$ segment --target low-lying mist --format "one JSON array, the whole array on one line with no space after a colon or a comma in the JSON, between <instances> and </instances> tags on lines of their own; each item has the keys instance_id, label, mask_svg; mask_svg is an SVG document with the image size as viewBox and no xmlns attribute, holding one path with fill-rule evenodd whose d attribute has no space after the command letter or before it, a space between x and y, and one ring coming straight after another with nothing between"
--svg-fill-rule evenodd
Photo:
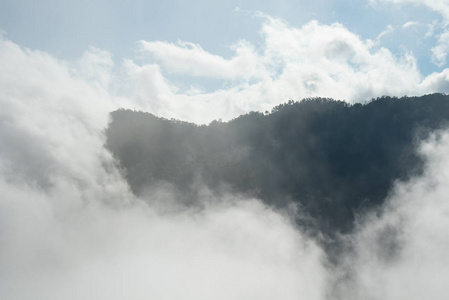
<instances>
[{"instance_id":1,"label":"low-lying mist","mask_svg":"<svg viewBox=\"0 0 449 300\"><path fill-rule=\"evenodd\" d=\"M117 168L118 164L103 146L102 129L94 126L84 117L60 113L49 106L44 110L48 115L32 113L41 126L26 127L23 117L31 107L20 106L21 114L3 113L2 131L0 226L0 295L2 299L211 299L422 299L442 299L447 292L449 238L445 232L449 222L448 182L449 158L449 133L442 131L434 134L420 145L418 151L424 157L426 166L422 175L403 182L397 182L383 205L358 216L355 231L341 237L344 241L338 263L330 263L318 237L313 238L297 226L287 210L277 210L254 198L228 194L218 196L204 186L198 194L197 205L176 207L178 193L169 185L160 185L146 191L144 200L134 196ZM58 133L59 139L42 132L47 123Z\"/></svg>"},{"instance_id":2,"label":"low-lying mist","mask_svg":"<svg viewBox=\"0 0 449 300\"><path fill-rule=\"evenodd\" d=\"M326 275L324 254L317 244L297 231L289 219L267 207L255 199L243 199L230 195L217 199L205 190L198 200L203 204L201 208L164 209L162 201L143 201L132 194L116 168L116 163L102 145L103 141L101 130L97 130L83 118L54 111L51 106L47 107L47 115L38 116L42 122L36 127L28 128L21 126L22 117L30 108L25 105L21 114L9 114L10 120L2 122L2 153L0 219L0 298L5 299L176 299L182 298L193 299L271 299L275 297L292 299L304 294L310 299L321 299L325 292ZM152 196L172 204L176 203L175 194L167 187L160 187ZM60 139L39 132L47 122L52 123L50 127L58 131ZM24 146L18 147L8 141L7 132L14 132L14 142ZM41 168L41 158L45 158L45 166Z\"/></svg>"},{"instance_id":3,"label":"low-lying mist","mask_svg":"<svg viewBox=\"0 0 449 300\"><path fill-rule=\"evenodd\" d=\"M99 82L91 84L70 74L64 64L45 54L20 50L18 46L2 40L0 62L4 68L0 74L0 281L0 299L13 300L43 299L48 300L71 299L95 300L136 299L319 299L445 299L448 293L449 237L446 232L449 224L449 131L437 131L416 143L418 152L423 158L422 171L395 182L380 205L356 211L353 229L331 238L340 239L337 259L330 256L326 247L327 234L310 234L306 227L297 226L297 215L308 214L301 205L273 206L253 194L224 189L218 194L208 182L198 182L193 206L184 200L183 189L168 182L145 186L143 194L134 193L126 179L129 173L105 146L109 112L113 111L123 99L115 98L106 93Z\"/></svg>"},{"instance_id":4,"label":"low-lying mist","mask_svg":"<svg viewBox=\"0 0 449 300\"><path fill-rule=\"evenodd\" d=\"M398 182L391 192L384 205L377 211L360 217L357 230L349 238L353 249L346 259L345 267L339 267L349 271L351 284L340 285L339 289L344 290L345 299L423 299L444 299L449 291L448 287L445 283L449 277L447 251L449 247L449 238L445 232L449 225L448 176L448 165L449 135L447 130L434 134L420 145L419 151L426 159L426 168L424 174L405 182Z\"/></svg>"}]
</instances>

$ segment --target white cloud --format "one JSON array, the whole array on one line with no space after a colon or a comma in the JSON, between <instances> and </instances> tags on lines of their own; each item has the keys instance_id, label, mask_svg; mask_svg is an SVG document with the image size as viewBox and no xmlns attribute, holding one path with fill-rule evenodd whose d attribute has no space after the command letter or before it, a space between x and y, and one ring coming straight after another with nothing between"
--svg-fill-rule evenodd
<instances>
[{"instance_id":1,"label":"white cloud","mask_svg":"<svg viewBox=\"0 0 449 300\"><path fill-rule=\"evenodd\" d=\"M165 86L169 87L169 80L162 74L179 74L223 79L222 87L215 90L192 95L174 87L166 88L164 93L154 95L156 88L146 92L138 88L134 89L139 95L139 99L147 98L149 103L161 103L172 110L171 116L161 106L153 113L200 122L209 122L213 119L219 118L228 119L250 110L268 111L274 106L289 99L299 99L316 96L329 97L351 101L363 101L385 94L400 96L407 94L420 94L428 90L421 85L422 77L416 65L416 60L411 54L405 53L400 57L394 56L388 49L375 47L374 42L370 40L363 40L340 24L323 25L313 21L299 28L291 27L282 21L263 15L265 21L261 32L264 42L259 49L247 44L235 46L236 52L232 58L228 59L209 53L197 45L173 44L162 42L142 42L142 47L156 62L162 69L158 70L160 78L165 78ZM142 70L146 65L134 66Z\"/></svg>"},{"instance_id":2,"label":"white cloud","mask_svg":"<svg viewBox=\"0 0 449 300\"><path fill-rule=\"evenodd\" d=\"M432 53L432 61L439 66L442 66L446 64L446 58L449 53L449 31L446 31L439 36L437 45L431 49Z\"/></svg>"},{"instance_id":3,"label":"white cloud","mask_svg":"<svg viewBox=\"0 0 449 300\"><path fill-rule=\"evenodd\" d=\"M113 98L106 98L102 90L70 75L68 64L57 60L45 53L23 50L11 42L3 39L0 42L0 62L2 69L0 76L0 98L2 125L0 129L2 137L9 140L0 150L1 157L18 164L9 167L14 170L24 170L23 176L35 175L32 180L41 183L46 182L50 185L53 180L51 173L56 173L60 176L76 177L84 181L88 178L90 182L84 184L93 184L97 175L98 157L107 156L101 149L101 140L93 133L103 129L107 122L107 116L103 112L114 108ZM81 151L74 146L81 141L87 148L96 147L97 153ZM7 148L12 144L12 148Z\"/></svg>"},{"instance_id":4,"label":"white cloud","mask_svg":"<svg viewBox=\"0 0 449 300\"><path fill-rule=\"evenodd\" d=\"M391 33L395 30L393 26L392 25L388 25L386 29L379 34L376 38L376 40L379 44L380 42L380 40L385 36ZM407 23L409 23L411 22L406 23L408 24L406 25L410 26L410 24Z\"/></svg>"},{"instance_id":5,"label":"white cloud","mask_svg":"<svg viewBox=\"0 0 449 300\"><path fill-rule=\"evenodd\" d=\"M404 23L402 26L403 30L404 29L408 28L422 25L421 23L412 21L411 21Z\"/></svg>"},{"instance_id":6,"label":"white cloud","mask_svg":"<svg viewBox=\"0 0 449 300\"><path fill-rule=\"evenodd\" d=\"M158 62L169 72L194 76L214 77L233 80L263 77L266 71L263 68L262 62L249 42L241 41L232 47L236 54L232 59L227 60L218 55L214 55L206 51L199 45L191 43L179 41L175 44L160 41L152 42L141 41L140 43L142 50L152 56Z\"/></svg>"},{"instance_id":7,"label":"white cloud","mask_svg":"<svg viewBox=\"0 0 449 300\"><path fill-rule=\"evenodd\" d=\"M323 299L327 278L322 250L311 240L296 230L288 218L253 199L236 199L230 196L220 199L204 196L205 209L163 214L130 194L127 184L120 175L110 154L103 147L102 131L107 124L109 112L128 100L116 97L106 88L116 83L114 76L106 76L112 67L108 53L92 49L84 55L80 63L70 64L56 59L45 53L23 49L3 38L0 42L0 106L0 191L0 299L38 299L181 299ZM136 87L156 89L154 97L173 92L161 75L157 65L138 66L128 61L123 71Z\"/></svg>"},{"instance_id":8,"label":"white cloud","mask_svg":"<svg viewBox=\"0 0 449 300\"><path fill-rule=\"evenodd\" d=\"M427 87L428 90L439 91L443 93L449 93L449 69L446 69L439 73L434 73L425 78L422 85Z\"/></svg>"},{"instance_id":9,"label":"white cloud","mask_svg":"<svg viewBox=\"0 0 449 300\"><path fill-rule=\"evenodd\" d=\"M76 75L82 77L84 80L97 85L101 88L106 89L111 88L109 85L113 79L113 75L114 63L112 58L112 54L106 51L92 47L91 46L89 50L84 52L75 69Z\"/></svg>"},{"instance_id":10,"label":"white cloud","mask_svg":"<svg viewBox=\"0 0 449 300\"><path fill-rule=\"evenodd\" d=\"M423 299L443 299L449 292L449 288L446 283L449 276L448 264L449 238L446 232L449 225L449 202L447 201L449 176L448 170L449 162L448 152L449 146L449 132L445 132L436 135L421 146L420 150L427 160L427 169L424 175L404 183L398 183L380 214L374 214L365 220L354 237L355 253L348 255L348 264L352 272L353 279L352 286L346 292L346 299Z\"/></svg>"},{"instance_id":11,"label":"white cloud","mask_svg":"<svg viewBox=\"0 0 449 300\"><path fill-rule=\"evenodd\" d=\"M273 299L324 299L326 275L321 256L321 250L312 242L301 236L285 218L262 206L259 202L242 200L235 204L214 205L201 212L187 212L169 215L158 215L143 205L117 208L109 207L98 204L61 211L57 199L34 190L15 189L9 185L1 184L4 197L0 203L2 238L0 261L0 295L2 299L96 299L177 299L185 297L191 299ZM66 198L73 196L70 188L61 195Z\"/></svg>"}]
</instances>

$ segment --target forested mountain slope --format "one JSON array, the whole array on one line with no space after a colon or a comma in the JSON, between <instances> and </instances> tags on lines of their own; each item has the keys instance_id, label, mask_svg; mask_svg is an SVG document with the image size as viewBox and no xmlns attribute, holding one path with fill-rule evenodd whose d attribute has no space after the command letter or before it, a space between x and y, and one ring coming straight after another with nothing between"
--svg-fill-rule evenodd
<instances>
[{"instance_id":1,"label":"forested mountain slope","mask_svg":"<svg viewBox=\"0 0 449 300\"><path fill-rule=\"evenodd\" d=\"M228 192L247 194L261 199L270 205L281 207L293 202L298 204L314 221L316 227L324 232L347 231L352 228L355 212L381 204L395 180L403 180L420 173L424 162L416 151L416 145L432 131L443 128L449 119L449 96L438 94L419 97L406 97L400 98L384 97L373 100L366 104L349 105L345 102L319 98L287 103L276 107L269 113L252 112L225 123L216 121L206 126L159 118L148 113L125 110L112 111L110 124L106 131L106 146L119 161L124 170L126 178L135 194L140 195L146 187L162 182L169 182L188 197L194 198L198 181L217 193Z\"/></svg>"}]
</instances>

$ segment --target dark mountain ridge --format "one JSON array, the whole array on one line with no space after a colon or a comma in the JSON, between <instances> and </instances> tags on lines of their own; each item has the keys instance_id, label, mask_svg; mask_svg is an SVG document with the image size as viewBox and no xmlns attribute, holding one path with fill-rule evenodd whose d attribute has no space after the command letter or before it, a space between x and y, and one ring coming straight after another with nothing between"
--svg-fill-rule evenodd
<instances>
[{"instance_id":1,"label":"dark mountain ridge","mask_svg":"<svg viewBox=\"0 0 449 300\"><path fill-rule=\"evenodd\" d=\"M290 101L276 107L269 113L252 112L227 122L214 121L208 125L201 126L190 123L160 118L148 113L121 109L111 113L111 121L106 131L106 146L119 161L132 191L137 195L141 195L146 187L162 182L168 182L183 192L186 198L195 198L196 181L200 181L215 193L229 192L258 197L268 204L280 208L295 202L315 222L304 224L303 217L297 220L300 225L311 227L325 233L347 232L352 229L356 211L375 207L383 202L395 180L405 180L422 172L425 163L416 151L417 144L431 132L445 127L449 117L449 97L440 93L418 97L381 97L364 104L351 105L345 102L322 98L306 99L299 102Z\"/></svg>"}]
</instances>

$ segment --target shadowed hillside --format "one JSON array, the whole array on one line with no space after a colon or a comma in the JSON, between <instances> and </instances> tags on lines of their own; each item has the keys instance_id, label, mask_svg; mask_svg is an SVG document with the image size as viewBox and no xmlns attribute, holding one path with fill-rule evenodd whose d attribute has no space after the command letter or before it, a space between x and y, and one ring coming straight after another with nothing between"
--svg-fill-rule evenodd
<instances>
[{"instance_id":1,"label":"shadowed hillside","mask_svg":"<svg viewBox=\"0 0 449 300\"><path fill-rule=\"evenodd\" d=\"M421 172L424 163L415 151L417 143L432 131L444 127L449 117L449 96L437 94L420 97L406 97L400 98L382 97L365 104L350 105L345 102L319 98L286 103L265 114L253 112L225 123L216 121L202 126L184 122L159 118L148 113L125 110L119 110L111 113L111 122L106 131L106 146L120 162L127 180L135 194L141 195L146 187L162 182L169 182L185 195L187 201L194 199L198 181L217 193L229 192L242 193L260 198L268 204L280 207L296 202L314 221L306 224L325 232L346 232L352 228L355 213L382 203L394 181L406 179ZM298 223L306 222L301 218Z\"/></svg>"}]
</instances>

